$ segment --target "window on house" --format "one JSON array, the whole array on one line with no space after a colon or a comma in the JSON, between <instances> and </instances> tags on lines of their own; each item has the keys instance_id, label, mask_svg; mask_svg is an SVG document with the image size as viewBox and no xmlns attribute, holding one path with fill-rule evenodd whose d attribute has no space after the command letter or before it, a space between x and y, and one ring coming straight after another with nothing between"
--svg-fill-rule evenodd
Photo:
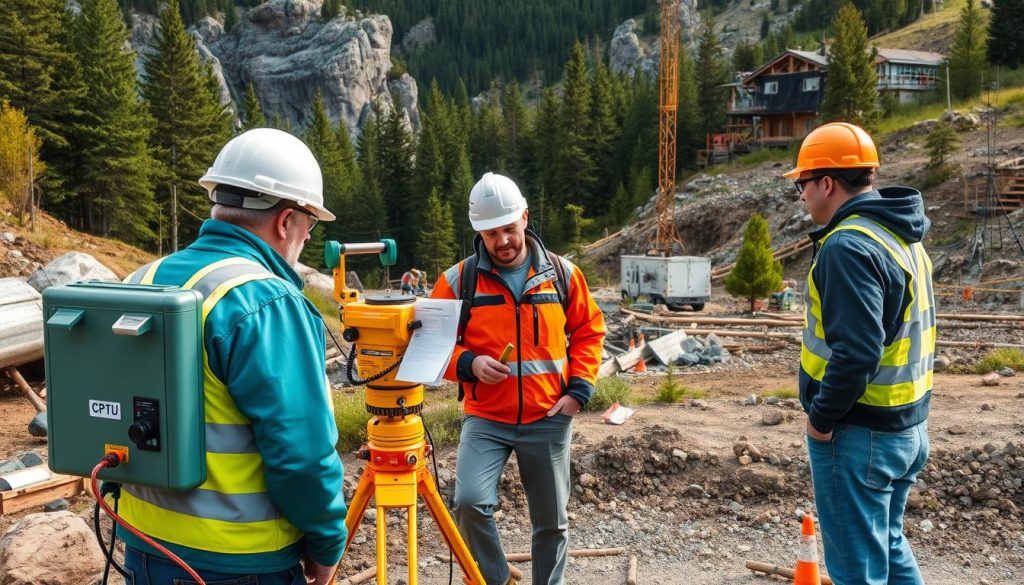
<instances>
[{"instance_id":1,"label":"window on house","mask_svg":"<svg viewBox=\"0 0 1024 585\"><path fill-rule=\"evenodd\" d=\"M770 81L765 83L764 88L764 93L767 95L773 95L778 93L778 81Z\"/></svg>"},{"instance_id":2,"label":"window on house","mask_svg":"<svg viewBox=\"0 0 1024 585\"><path fill-rule=\"evenodd\" d=\"M820 86L820 77L809 77L803 79L802 91L807 92L814 91L818 91Z\"/></svg>"}]
</instances>

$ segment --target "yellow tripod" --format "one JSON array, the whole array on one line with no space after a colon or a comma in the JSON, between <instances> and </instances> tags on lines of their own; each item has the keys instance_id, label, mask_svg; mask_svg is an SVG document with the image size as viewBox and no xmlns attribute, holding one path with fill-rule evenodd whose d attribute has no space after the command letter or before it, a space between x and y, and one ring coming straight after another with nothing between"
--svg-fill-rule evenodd
<instances>
[{"instance_id":1,"label":"yellow tripod","mask_svg":"<svg viewBox=\"0 0 1024 585\"><path fill-rule=\"evenodd\" d=\"M360 457L367 462L351 503L346 521L348 536L345 546L347 551L360 525L372 496L376 509L377 583L387 584L386 529L386 511L390 509L406 509L408 522L407 547L408 585L417 585L417 496L422 496L430 513L463 572L465 582L471 585L485 585L485 581L443 502L425 461L431 449L426 443L424 426L420 416L424 395L423 385L411 385L394 379L394 370L417 324L414 320L414 296L387 293L369 296L366 300L346 303L343 308L344 338L354 344L348 360L350 380L352 365L358 353L358 369L361 376L368 376L365 402L367 411L375 416L367 424L368 443L360 449Z\"/></svg>"}]
</instances>

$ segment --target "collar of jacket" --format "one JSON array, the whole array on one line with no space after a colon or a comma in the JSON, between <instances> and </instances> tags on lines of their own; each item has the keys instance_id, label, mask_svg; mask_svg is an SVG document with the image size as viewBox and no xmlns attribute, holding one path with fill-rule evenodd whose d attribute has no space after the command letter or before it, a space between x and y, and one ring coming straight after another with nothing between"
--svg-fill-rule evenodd
<instances>
[{"instance_id":1,"label":"collar of jacket","mask_svg":"<svg viewBox=\"0 0 1024 585\"><path fill-rule=\"evenodd\" d=\"M534 276L530 278L531 282L538 275L544 275L541 281L555 278L555 268L549 261L544 244L538 235L527 227L525 230L526 244L529 250L531 264L534 271ZM472 244L478 257L478 271L492 272L494 265L479 233L477 233Z\"/></svg>"},{"instance_id":2,"label":"collar of jacket","mask_svg":"<svg viewBox=\"0 0 1024 585\"><path fill-rule=\"evenodd\" d=\"M197 240L189 248L203 251L247 258L260 264L276 275L289 282L299 289L303 288L303 281L285 259L260 238L246 229L227 222L208 218L202 223Z\"/></svg>"}]
</instances>

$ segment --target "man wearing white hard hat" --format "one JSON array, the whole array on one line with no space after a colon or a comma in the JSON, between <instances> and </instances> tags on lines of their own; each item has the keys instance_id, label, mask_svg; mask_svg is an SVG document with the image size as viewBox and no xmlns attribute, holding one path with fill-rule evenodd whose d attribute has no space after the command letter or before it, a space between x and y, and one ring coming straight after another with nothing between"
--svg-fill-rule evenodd
<instances>
[{"instance_id":1,"label":"man wearing white hard hat","mask_svg":"<svg viewBox=\"0 0 1024 585\"><path fill-rule=\"evenodd\" d=\"M185 493L124 485L120 508L125 519L189 564L207 582L255 582L282 585L326 584L343 551L346 535L342 463L334 447L338 436L325 373L325 335L320 314L300 293L303 284L293 268L317 220L332 221L335 216L324 207L321 170L309 148L294 136L278 130L262 128L243 133L226 144L200 182L212 200L211 218L202 224L197 240L186 248L140 268L125 282L182 286L204 294L204 356L205 431L207 479L200 487ZM135 573L136 584L166 585L193 580L186 572L132 533L122 535L126 543L125 567Z\"/></svg>"},{"instance_id":2,"label":"man wearing white hard hat","mask_svg":"<svg viewBox=\"0 0 1024 585\"><path fill-rule=\"evenodd\" d=\"M448 269L435 285L431 297L464 300L456 348L444 376L459 383L465 414L458 452L453 514L459 529L489 585L513 584L493 516L498 503L498 484L511 452L516 454L520 476L527 498L532 528L532 583L562 585L569 543L567 508L570 486L570 447L573 417L592 396L606 331L603 316L590 294L583 272L568 260L546 250L540 238L527 227L528 215L527 201L511 178L488 172L474 185L469 198L469 217L475 232L474 255Z\"/></svg>"}]
</instances>

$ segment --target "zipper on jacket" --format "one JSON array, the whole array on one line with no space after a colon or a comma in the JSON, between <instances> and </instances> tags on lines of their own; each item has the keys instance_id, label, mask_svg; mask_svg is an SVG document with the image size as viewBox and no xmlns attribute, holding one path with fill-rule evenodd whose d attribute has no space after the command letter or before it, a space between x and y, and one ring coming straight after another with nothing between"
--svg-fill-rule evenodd
<instances>
[{"instance_id":1,"label":"zipper on jacket","mask_svg":"<svg viewBox=\"0 0 1024 585\"><path fill-rule=\"evenodd\" d=\"M535 347L539 346L539 326L538 309L535 303L533 306L533 315L534 337L534 345Z\"/></svg>"},{"instance_id":2,"label":"zipper on jacket","mask_svg":"<svg viewBox=\"0 0 1024 585\"><path fill-rule=\"evenodd\" d=\"M523 402L523 382L522 359L522 352L519 350L517 359L519 370L519 374L517 377L518 399L518 405L517 424L522 424L522 417L524 405ZM519 301L515 300L516 326L516 339L518 347L522 348L521 338L520 307Z\"/></svg>"}]
</instances>

